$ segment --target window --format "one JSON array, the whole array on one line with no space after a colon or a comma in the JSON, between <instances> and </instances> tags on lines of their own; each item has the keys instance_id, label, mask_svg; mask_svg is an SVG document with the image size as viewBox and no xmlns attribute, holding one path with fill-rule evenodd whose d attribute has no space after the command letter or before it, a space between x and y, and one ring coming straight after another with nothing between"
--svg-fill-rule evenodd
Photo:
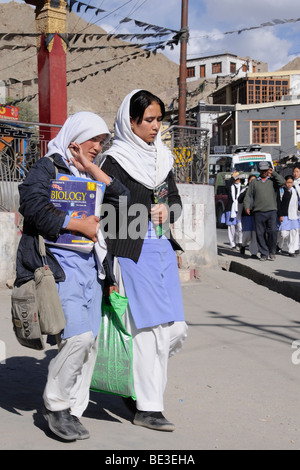
<instances>
[{"instance_id":1,"label":"window","mask_svg":"<svg viewBox=\"0 0 300 470\"><path fill-rule=\"evenodd\" d=\"M190 78L195 77L195 67L188 67L187 70L187 78Z\"/></svg>"},{"instance_id":2,"label":"window","mask_svg":"<svg viewBox=\"0 0 300 470\"><path fill-rule=\"evenodd\" d=\"M226 124L222 126L222 141L223 145L229 146L233 144L233 127L232 122L227 122Z\"/></svg>"},{"instance_id":3,"label":"window","mask_svg":"<svg viewBox=\"0 0 300 470\"><path fill-rule=\"evenodd\" d=\"M232 74L236 73L236 63L230 62L230 73Z\"/></svg>"},{"instance_id":4,"label":"window","mask_svg":"<svg viewBox=\"0 0 300 470\"><path fill-rule=\"evenodd\" d=\"M257 80L248 80L248 104L263 103L280 100L282 96L287 95L289 90L289 80L284 80L282 79L274 81L273 79L264 79L260 80L256 79Z\"/></svg>"},{"instance_id":5,"label":"window","mask_svg":"<svg viewBox=\"0 0 300 470\"><path fill-rule=\"evenodd\" d=\"M279 144L279 121L252 121L252 144Z\"/></svg>"},{"instance_id":6,"label":"window","mask_svg":"<svg viewBox=\"0 0 300 470\"><path fill-rule=\"evenodd\" d=\"M220 62L216 63L213 63L212 66L212 73L214 74L221 73L222 71L222 63Z\"/></svg>"},{"instance_id":7,"label":"window","mask_svg":"<svg viewBox=\"0 0 300 470\"><path fill-rule=\"evenodd\" d=\"M206 65L200 65L200 77L202 78L206 77Z\"/></svg>"}]
</instances>

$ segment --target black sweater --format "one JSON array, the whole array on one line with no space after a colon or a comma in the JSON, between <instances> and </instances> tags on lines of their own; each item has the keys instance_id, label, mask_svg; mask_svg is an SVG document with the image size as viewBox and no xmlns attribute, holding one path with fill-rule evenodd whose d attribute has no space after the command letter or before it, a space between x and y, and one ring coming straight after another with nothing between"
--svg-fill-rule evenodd
<instances>
[{"instance_id":1,"label":"black sweater","mask_svg":"<svg viewBox=\"0 0 300 470\"><path fill-rule=\"evenodd\" d=\"M106 160L101 167L103 171L119 180L125 186L129 189L131 201L128 206L121 210L116 228L112 234L109 225L110 223L104 208L102 229L105 235L108 249L111 255L116 256L130 258L137 263L142 249L144 238L148 228L149 216L152 203L154 205L153 190L147 188L132 178L111 156L107 156ZM174 223L181 215L182 205L172 170L170 171L166 179L168 183L168 203L170 211L170 223ZM181 250L180 246L174 239L170 230L165 234L169 238L174 250ZM130 227L139 234L137 238L132 236ZM138 212L138 205L142 205L142 211Z\"/></svg>"},{"instance_id":2,"label":"black sweater","mask_svg":"<svg viewBox=\"0 0 300 470\"><path fill-rule=\"evenodd\" d=\"M277 196L278 213L278 217L287 216L288 216L288 211L289 205L291 198L292 195L290 191L285 187L283 189L283 193L282 198L280 191L278 191Z\"/></svg>"}]
</instances>

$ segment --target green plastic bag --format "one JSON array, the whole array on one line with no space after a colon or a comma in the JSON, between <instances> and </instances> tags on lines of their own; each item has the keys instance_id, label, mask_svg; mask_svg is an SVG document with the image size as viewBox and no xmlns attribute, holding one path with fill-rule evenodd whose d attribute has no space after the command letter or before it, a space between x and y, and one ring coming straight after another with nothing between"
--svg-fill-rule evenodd
<instances>
[{"instance_id":1,"label":"green plastic bag","mask_svg":"<svg viewBox=\"0 0 300 470\"><path fill-rule=\"evenodd\" d=\"M127 331L124 325L122 318L128 304L128 299L113 291L109 298L110 306L103 297L102 306L102 317L98 340L99 340L97 357L94 369L90 387L92 391L104 392L136 399L133 384L132 351L132 337Z\"/></svg>"}]
</instances>

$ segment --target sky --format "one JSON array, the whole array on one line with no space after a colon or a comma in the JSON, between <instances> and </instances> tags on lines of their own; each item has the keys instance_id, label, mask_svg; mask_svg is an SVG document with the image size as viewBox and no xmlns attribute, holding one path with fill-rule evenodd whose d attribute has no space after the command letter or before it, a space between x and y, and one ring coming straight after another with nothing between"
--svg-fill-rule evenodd
<instances>
[{"instance_id":1,"label":"sky","mask_svg":"<svg viewBox=\"0 0 300 470\"><path fill-rule=\"evenodd\" d=\"M251 0L251 2L244 0L188 0L188 23L190 36L187 48L187 58L189 59L228 52L244 58L248 56L253 59L267 63L270 72L275 71L300 55L300 0ZM123 18L127 17L151 24L180 31L181 25L181 16L182 0L80 0L86 4L106 11L95 16L95 9L89 9L86 14L82 8L79 15L89 22L95 23L110 33L144 33L143 29L135 27L134 22L120 23ZM174 62L179 63L180 49L179 44L173 51L167 46L163 53ZM0 3L7 3L7 0L0 0ZM266 23L271 23L271 26L262 26ZM72 10L76 12L76 2ZM254 28L248 32L244 30L248 28ZM22 0L17 1L23 4Z\"/></svg>"}]
</instances>

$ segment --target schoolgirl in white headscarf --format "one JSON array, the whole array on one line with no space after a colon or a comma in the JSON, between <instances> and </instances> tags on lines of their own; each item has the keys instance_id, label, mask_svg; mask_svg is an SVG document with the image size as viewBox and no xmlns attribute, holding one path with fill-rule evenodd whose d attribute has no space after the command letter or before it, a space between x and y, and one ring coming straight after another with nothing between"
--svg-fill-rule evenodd
<instances>
[{"instance_id":1,"label":"schoolgirl in white headscarf","mask_svg":"<svg viewBox=\"0 0 300 470\"><path fill-rule=\"evenodd\" d=\"M101 143L103 146L111 139L111 134L104 120L99 116L91 112L82 111L70 116L55 138L48 143L48 151L45 157L48 157L54 154L60 154L73 175L82 178L91 178L91 174L79 170L73 155L71 148L73 148L73 143L81 144L97 136L103 136L103 139ZM101 279L104 279L105 275L102 264L107 252L106 245L101 230L98 230L97 238L98 238L97 242L94 246L98 264L98 274Z\"/></svg>"},{"instance_id":2,"label":"schoolgirl in white headscarf","mask_svg":"<svg viewBox=\"0 0 300 470\"><path fill-rule=\"evenodd\" d=\"M97 354L97 335L100 328L102 292L104 273L102 262L107 251L105 243L101 232L98 227L98 240L90 253L83 253L50 245L49 248L65 272L65 281L58 284L58 291L66 319L66 326L63 332L58 355L50 362L47 382L43 396L45 406L44 415L48 422L51 430L60 437L67 440L82 439L89 437L89 433L79 420L88 404L90 383ZM48 145L48 152L45 157L60 155L72 174L81 178L92 178L109 184L112 180L91 161L97 156L102 146L109 140L111 135L106 124L101 117L93 113L87 112L79 112L69 117L57 135ZM69 227L66 219L65 226Z\"/></svg>"},{"instance_id":3,"label":"schoolgirl in white headscarf","mask_svg":"<svg viewBox=\"0 0 300 470\"><path fill-rule=\"evenodd\" d=\"M131 198L129 209L120 222L120 230L116 240L107 240L109 252L115 256L114 266L119 293L128 297L129 308L125 315L127 326L133 337L133 375L136 398L134 424L162 431L174 431L174 424L167 420L162 413L164 406L163 396L167 381L167 365L169 357L180 350L187 334L187 327L184 317L181 289L175 250L181 248L172 236L168 226L164 235L158 235L156 229L160 219L157 215L160 210L162 222L169 226L168 210L174 214L174 221L180 216L182 205L173 172L173 157L170 151L162 142L160 128L164 113L164 105L158 97L145 90L134 90L126 96L118 111L113 145L104 153L101 167L106 173L116 176L130 190ZM153 190L163 182L167 200L163 198L161 203L155 203ZM137 227L137 233L131 233L130 227ZM133 214L140 210L140 216L136 218Z\"/></svg>"},{"instance_id":4,"label":"schoolgirl in white headscarf","mask_svg":"<svg viewBox=\"0 0 300 470\"><path fill-rule=\"evenodd\" d=\"M150 145L133 133L131 128L129 111L131 97L141 90L134 90L126 96L119 109L115 126L115 131L113 144L109 150L103 154L103 159L107 155L111 156L137 181L149 189L153 189L164 181L173 166L173 155L162 141L160 128L153 144Z\"/></svg>"},{"instance_id":5,"label":"schoolgirl in white headscarf","mask_svg":"<svg viewBox=\"0 0 300 470\"><path fill-rule=\"evenodd\" d=\"M110 140L111 134L104 120L99 116L91 112L82 111L70 116L65 123L55 138L48 143L48 151L46 157L56 154L60 154L69 167L71 172L75 176L90 178L90 175L84 172L78 170L73 161L73 155L70 149L70 144L73 142L80 144L93 138L100 135L104 135L106 136L103 141L103 146Z\"/></svg>"}]
</instances>

